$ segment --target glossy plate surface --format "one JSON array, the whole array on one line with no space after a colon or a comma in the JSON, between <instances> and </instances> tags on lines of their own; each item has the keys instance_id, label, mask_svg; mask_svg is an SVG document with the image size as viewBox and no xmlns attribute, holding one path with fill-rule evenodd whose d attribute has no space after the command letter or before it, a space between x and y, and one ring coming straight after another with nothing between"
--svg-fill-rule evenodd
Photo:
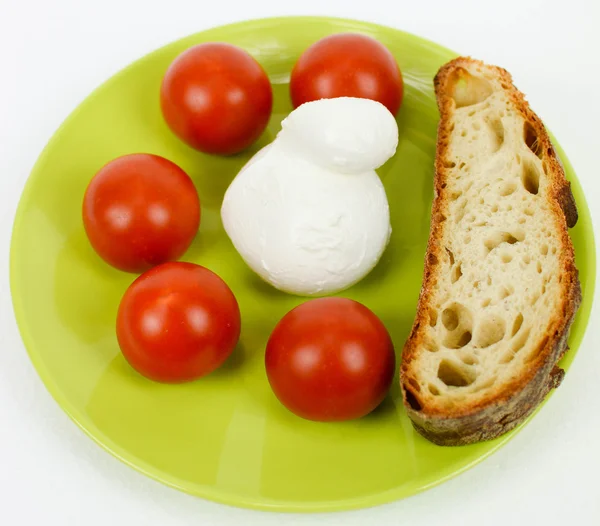
<instances>
[{"instance_id":1,"label":"glossy plate surface","mask_svg":"<svg viewBox=\"0 0 600 526\"><path fill-rule=\"evenodd\" d=\"M379 171L388 193L393 227L392 241L377 268L359 284L341 295L361 301L383 319L392 336L399 356L413 319L422 276L423 259L429 227L434 152L438 115L431 84L434 73L453 53L437 45L393 29L359 22L324 18L282 18L247 22L214 29L180 40L141 59L103 84L67 119L41 155L29 179L17 212L11 250L11 284L16 315L25 344L37 371L58 403L90 437L123 461L155 479L198 496L238 506L294 511L338 510L373 505L407 496L449 478L486 457L511 437L512 433L492 442L459 448L438 448L415 433L402 407L397 380L382 406L366 418L348 423L326 424L304 421L282 408L269 388L263 364L265 342L279 318L304 299L280 293L256 278L237 255L221 227L219 212L222 195L237 171L251 155L274 138L282 118L291 110L287 84L293 63L307 46L323 36L342 31L360 31L379 39L394 53L405 76L405 99L398 118L400 141L397 154ZM240 302L243 324L241 343L224 367L205 379L185 385L161 385L147 380L132 371L117 349L115 319L120 298L135 276L112 269L95 256L84 234L80 208L87 183L101 166L119 155L146 151L168 157L189 173L197 186L203 207L202 225L196 240L183 259L201 264L218 273L231 287ZM162 119L157 98L162 75L176 55L198 42L227 41L246 49L264 65L274 85L274 111L268 130L252 150L231 158L211 157L191 150L171 134ZM590 311L595 271L592 227L584 196L567 160L560 150L578 205L581 219L571 233L575 244L584 300L570 336L570 351L562 364L568 368L579 346Z\"/></svg>"}]
</instances>

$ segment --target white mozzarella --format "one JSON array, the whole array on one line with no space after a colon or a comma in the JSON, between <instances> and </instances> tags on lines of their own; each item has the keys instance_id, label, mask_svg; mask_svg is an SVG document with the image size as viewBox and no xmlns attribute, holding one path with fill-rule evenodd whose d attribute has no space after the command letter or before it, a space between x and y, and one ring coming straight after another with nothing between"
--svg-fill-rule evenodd
<instances>
[{"instance_id":1,"label":"white mozzarella","mask_svg":"<svg viewBox=\"0 0 600 526\"><path fill-rule=\"evenodd\" d=\"M391 114L379 103L362 99L343 98L323 100L303 105L290 114L276 140L257 154L238 174L226 192L221 211L224 227L236 249L252 270L279 290L302 295L321 295L340 291L359 281L376 265L387 245L391 232L388 204L384 188L374 169L393 155L397 142L397 127ZM382 109L389 115L394 127L385 119ZM357 122L347 116L355 115Z\"/></svg>"}]
</instances>

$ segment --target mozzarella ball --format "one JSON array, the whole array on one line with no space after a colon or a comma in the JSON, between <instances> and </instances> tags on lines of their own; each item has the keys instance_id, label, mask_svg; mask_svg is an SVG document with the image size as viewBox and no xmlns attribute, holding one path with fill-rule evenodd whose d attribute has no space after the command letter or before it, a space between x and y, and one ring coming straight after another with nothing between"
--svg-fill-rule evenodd
<instances>
[{"instance_id":1,"label":"mozzarella ball","mask_svg":"<svg viewBox=\"0 0 600 526\"><path fill-rule=\"evenodd\" d=\"M324 295L338 292L358 282L372 270L379 260L388 243L391 232L388 203L384 187L374 169L393 155L398 140L396 122L386 108L377 102L361 99L344 98L323 100L304 104L290 114L276 140L257 154L238 174L226 192L221 211L223 225L234 246L249 267L266 281L280 290L299 295Z\"/></svg>"}]
</instances>

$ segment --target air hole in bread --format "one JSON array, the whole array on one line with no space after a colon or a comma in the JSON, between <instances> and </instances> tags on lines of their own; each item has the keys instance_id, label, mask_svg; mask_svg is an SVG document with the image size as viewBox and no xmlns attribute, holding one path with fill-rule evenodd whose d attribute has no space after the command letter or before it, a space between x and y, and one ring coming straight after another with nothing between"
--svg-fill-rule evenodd
<instances>
[{"instance_id":1,"label":"air hole in bread","mask_svg":"<svg viewBox=\"0 0 600 526\"><path fill-rule=\"evenodd\" d=\"M466 137L467 136L467 132L466 130L462 130L461 135L462 137Z\"/></svg>"},{"instance_id":2,"label":"air hole in bread","mask_svg":"<svg viewBox=\"0 0 600 526\"><path fill-rule=\"evenodd\" d=\"M429 323L431 327L433 327L437 324L438 316L437 310L432 308L429 308Z\"/></svg>"},{"instance_id":3,"label":"air hole in bread","mask_svg":"<svg viewBox=\"0 0 600 526\"><path fill-rule=\"evenodd\" d=\"M506 196L510 195L515 192L516 188L517 190L517 185L513 182L506 182L502 188L501 187L500 194L502 196Z\"/></svg>"},{"instance_id":4,"label":"air hole in bread","mask_svg":"<svg viewBox=\"0 0 600 526\"><path fill-rule=\"evenodd\" d=\"M554 245L551 250L551 252L554 256L555 253L556 255L557 249Z\"/></svg>"},{"instance_id":5,"label":"air hole in bread","mask_svg":"<svg viewBox=\"0 0 600 526\"><path fill-rule=\"evenodd\" d=\"M414 410L416 411L420 411L422 407L416 395L409 389L405 389L405 396L407 404Z\"/></svg>"},{"instance_id":6,"label":"air hole in bread","mask_svg":"<svg viewBox=\"0 0 600 526\"><path fill-rule=\"evenodd\" d=\"M510 263L512 261L513 257L511 254L507 253L503 253L501 257L501 261L506 264Z\"/></svg>"},{"instance_id":7,"label":"air hole in bread","mask_svg":"<svg viewBox=\"0 0 600 526\"><path fill-rule=\"evenodd\" d=\"M428 389L430 393L434 396L438 396L440 395L440 391L439 390L435 385L430 383L428 386Z\"/></svg>"},{"instance_id":8,"label":"air hole in bread","mask_svg":"<svg viewBox=\"0 0 600 526\"><path fill-rule=\"evenodd\" d=\"M463 363L467 365L475 365L479 362L478 361L477 357L472 354L463 354L459 357Z\"/></svg>"},{"instance_id":9,"label":"air hole in bread","mask_svg":"<svg viewBox=\"0 0 600 526\"><path fill-rule=\"evenodd\" d=\"M525 231L520 229L514 229L512 232L513 237L515 237L519 243L525 239Z\"/></svg>"},{"instance_id":10,"label":"air hole in bread","mask_svg":"<svg viewBox=\"0 0 600 526\"><path fill-rule=\"evenodd\" d=\"M457 164L453 161L445 161L444 164L445 167L448 168L454 168L456 165Z\"/></svg>"},{"instance_id":11,"label":"air hole in bread","mask_svg":"<svg viewBox=\"0 0 600 526\"><path fill-rule=\"evenodd\" d=\"M546 256L548 253L548 245L546 244L542 244L540 248L540 254L544 256Z\"/></svg>"},{"instance_id":12,"label":"air hole in bread","mask_svg":"<svg viewBox=\"0 0 600 526\"><path fill-rule=\"evenodd\" d=\"M524 217L520 217L522 218L519 218L518 223L522 225L523 224L527 221L526 220Z\"/></svg>"},{"instance_id":13,"label":"air hole in bread","mask_svg":"<svg viewBox=\"0 0 600 526\"><path fill-rule=\"evenodd\" d=\"M452 73L448 81L448 86L457 108L465 107L480 103L484 101L493 93L493 89L490 83L485 79L471 75L468 71L463 68L456 68ZM473 115L476 113L472 110Z\"/></svg>"},{"instance_id":14,"label":"air hole in bread","mask_svg":"<svg viewBox=\"0 0 600 526\"><path fill-rule=\"evenodd\" d=\"M464 387L473 383L475 379L475 376L472 371L463 366L448 360L442 360L438 369L438 377L445 385L452 387Z\"/></svg>"},{"instance_id":15,"label":"air hole in bread","mask_svg":"<svg viewBox=\"0 0 600 526\"><path fill-rule=\"evenodd\" d=\"M521 164L521 156L518 154L517 153L515 157L517 164Z\"/></svg>"},{"instance_id":16,"label":"air hole in bread","mask_svg":"<svg viewBox=\"0 0 600 526\"><path fill-rule=\"evenodd\" d=\"M475 334L474 343L476 347L485 348L493 345L503 339L506 331L506 322L500 317L492 315L483 319L477 326Z\"/></svg>"},{"instance_id":17,"label":"air hole in bread","mask_svg":"<svg viewBox=\"0 0 600 526\"><path fill-rule=\"evenodd\" d=\"M488 307L491 303L491 298L487 298L483 300L481 306L482 304L482 308Z\"/></svg>"},{"instance_id":18,"label":"air hole in bread","mask_svg":"<svg viewBox=\"0 0 600 526\"><path fill-rule=\"evenodd\" d=\"M531 258L529 254L525 254L523 257L523 259L524 263L529 264L530 264L531 260Z\"/></svg>"},{"instance_id":19,"label":"air hole in bread","mask_svg":"<svg viewBox=\"0 0 600 526\"><path fill-rule=\"evenodd\" d=\"M428 352L430 352L434 353L439 351L439 347L437 343L434 339L430 338L426 338L424 341L423 346Z\"/></svg>"},{"instance_id":20,"label":"air hole in bread","mask_svg":"<svg viewBox=\"0 0 600 526\"><path fill-rule=\"evenodd\" d=\"M541 274L543 269L542 270L542 265L540 261L537 261L536 265L536 269L538 274Z\"/></svg>"},{"instance_id":21,"label":"air hole in bread","mask_svg":"<svg viewBox=\"0 0 600 526\"><path fill-rule=\"evenodd\" d=\"M445 248L445 249L448 255L449 262L451 266L454 264L455 260L453 252L446 247Z\"/></svg>"},{"instance_id":22,"label":"air hole in bread","mask_svg":"<svg viewBox=\"0 0 600 526\"><path fill-rule=\"evenodd\" d=\"M464 241L465 244L469 244L471 241L471 237L469 236L465 236Z\"/></svg>"},{"instance_id":23,"label":"air hole in bread","mask_svg":"<svg viewBox=\"0 0 600 526\"><path fill-rule=\"evenodd\" d=\"M535 155L541 159L543 156L543 149L541 145L536 131L532 125L528 122L524 122L524 141L527 146Z\"/></svg>"},{"instance_id":24,"label":"air hole in bread","mask_svg":"<svg viewBox=\"0 0 600 526\"><path fill-rule=\"evenodd\" d=\"M479 131L481 128L480 123L478 121L474 121L472 124L473 129L477 131Z\"/></svg>"},{"instance_id":25,"label":"air hole in bread","mask_svg":"<svg viewBox=\"0 0 600 526\"><path fill-rule=\"evenodd\" d=\"M526 191L533 195L537 195L539 190L539 172L537 167L532 161L528 160L523 165L522 173L521 177L522 183ZM524 212L527 213L527 210Z\"/></svg>"},{"instance_id":26,"label":"air hole in bread","mask_svg":"<svg viewBox=\"0 0 600 526\"><path fill-rule=\"evenodd\" d=\"M511 331L511 337L514 337L518 332L521 328L524 320L522 313L519 313L516 317L513 323Z\"/></svg>"},{"instance_id":27,"label":"air hole in bread","mask_svg":"<svg viewBox=\"0 0 600 526\"><path fill-rule=\"evenodd\" d=\"M453 331L457 328L459 323L459 319L458 314L455 308L446 308L442 313L442 322L447 331Z\"/></svg>"},{"instance_id":28,"label":"air hole in bread","mask_svg":"<svg viewBox=\"0 0 600 526\"><path fill-rule=\"evenodd\" d=\"M472 338L472 333L469 331L459 332L461 331L456 331L448 334L444 341L444 345L449 348L455 349L459 349L469 344Z\"/></svg>"},{"instance_id":29,"label":"air hole in bread","mask_svg":"<svg viewBox=\"0 0 600 526\"><path fill-rule=\"evenodd\" d=\"M492 279L490 275L488 275L486 279L486 284L489 286L493 285L492 284Z\"/></svg>"},{"instance_id":30,"label":"air hole in bread","mask_svg":"<svg viewBox=\"0 0 600 526\"><path fill-rule=\"evenodd\" d=\"M519 331L517 335L515 335L510 347L513 352L516 353L522 349L525 346L530 334L530 328L526 328L528 329L523 329Z\"/></svg>"},{"instance_id":31,"label":"air hole in bread","mask_svg":"<svg viewBox=\"0 0 600 526\"><path fill-rule=\"evenodd\" d=\"M419 384L413 377L409 378L408 382L416 392L420 392L421 390L421 388Z\"/></svg>"},{"instance_id":32,"label":"air hole in bread","mask_svg":"<svg viewBox=\"0 0 600 526\"><path fill-rule=\"evenodd\" d=\"M461 162L458 167L460 171L461 170L464 169L466 170L464 171L469 171L468 166L466 169L465 166L466 168L466 164L465 162Z\"/></svg>"},{"instance_id":33,"label":"air hole in bread","mask_svg":"<svg viewBox=\"0 0 600 526\"><path fill-rule=\"evenodd\" d=\"M491 209L492 212L494 213L498 212L499 208L497 204L494 204Z\"/></svg>"},{"instance_id":34,"label":"air hole in bread","mask_svg":"<svg viewBox=\"0 0 600 526\"><path fill-rule=\"evenodd\" d=\"M500 288L498 296L500 300L502 300L510 296L514 291L515 290L511 290L511 288L504 286Z\"/></svg>"},{"instance_id":35,"label":"air hole in bread","mask_svg":"<svg viewBox=\"0 0 600 526\"><path fill-rule=\"evenodd\" d=\"M530 305L533 306L536 304L539 299L540 295L539 293L534 293L531 297L530 301Z\"/></svg>"},{"instance_id":36,"label":"air hole in bread","mask_svg":"<svg viewBox=\"0 0 600 526\"><path fill-rule=\"evenodd\" d=\"M484 245L487 250L487 254L493 250L503 243L506 243L512 245L524 239L524 231L518 231L513 233L502 231L497 231L484 241Z\"/></svg>"},{"instance_id":37,"label":"air hole in bread","mask_svg":"<svg viewBox=\"0 0 600 526\"><path fill-rule=\"evenodd\" d=\"M491 133L492 143L492 153L496 152L500 149L503 144L504 140L504 127L501 120L498 118L493 118L486 121Z\"/></svg>"},{"instance_id":38,"label":"air hole in bread","mask_svg":"<svg viewBox=\"0 0 600 526\"><path fill-rule=\"evenodd\" d=\"M451 276L451 283L456 283L462 276L462 271L461 264L459 263L452 269Z\"/></svg>"},{"instance_id":39,"label":"air hole in bread","mask_svg":"<svg viewBox=\"0 0 600 526\"><path fill-rule=\"evenodd\" d=\"M436 255L432 253L431 252L428 256L428 260L429 264L433 266L437 265L439 261Z\"/></svg>"},{"instance_id":40,"label":"air hole in bread","mask_svg":"<svg viewBox=\"0 0 600 526\"><path fill-rule=\"evenodd\" d=\"M533 209L529 208L526 208L524 211L525 215L530 216L530 217L534 215L534 213Z\"/></svg>"},{"instance_id":41,"label":"air hole in bread","mask_svg":"<svg viewBox=\"0 0 600 526\"><path fill-rule=\"evenodd\" d=\"M456 349L466 346L471 341L471 333L473 322L473 318L469 309L463 305L458 303L453 303L442 311L441 317L443 325L447 331L442 342L445 347Z\"/></svg>"}]
</instances>

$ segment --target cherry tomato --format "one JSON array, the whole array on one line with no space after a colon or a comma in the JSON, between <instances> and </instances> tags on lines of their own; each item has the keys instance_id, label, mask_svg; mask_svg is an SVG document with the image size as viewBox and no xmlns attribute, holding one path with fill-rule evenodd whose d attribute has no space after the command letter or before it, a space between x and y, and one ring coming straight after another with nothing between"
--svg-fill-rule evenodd
<instances>
[{"instance_id":1,"label":"cherry tomato","mask_svg":"<svg viewBox=\"0 0 600 526\"><path fill-rule=\"evenodd\" d=\"M265 72L257 61L244 50L226 43L205 43L190 48L176 58L166 72L161 89L161 106L164 118L173 132L191 147L207 153L228 155L240 152L257 140L268 124L272 108L272 88Z\"/></svg>"},{"instance_id":2,"label":"cherry tomato","mask_svg":"<svg viewBox=\"0 0 600 526\"><path fill-rule=\"evenodd\" d=\"M209 373L219 367L234 350L240 335L240 311L235 297L224 281L212 271L198 265L182 262L170 262L158 266L141 275L127 290L120 303L117 319L117 336L120 348L128 362L141 374L153 380L164 382L181 382L193 380Z\"/></svg>"},{"instance_id":3,"label":"cherry tomato","mask_svg":"<svg viewBox=\"0 0 600 526\"><path fill-rule=\"evenodd\" d=\"M200 204L197 192L189 176L175 164L165 158L148 154L132 154L115 159L103 167L92 179L85 193L83 204L83 222L88 237L94 249L106 262L119 269L131 272L141 272L161 263L179 258L187 249L196 235L200 221Z\"/></svg>"},{"instance_id":4,"label":"cherry tomato","mask_svg":"<svg viewBox=\"0 0 600 526\"><path fill-rule=\"evenodd\" d=\"M360 34L342 33L326 37L316 42L303 53L293 68L290 83L291 96L294 107L298 107L303 103L324 98L349 97L366 98L381 102L394 115L398 112L403 96L403 80L399 67L390 51L382 44L370 37Z\"/></svg>"},{"instance_id":5,"label":"cherry tomato","mask_svg":"<svg viewBox=\"0 0 600 526\"><path fill-rule=\"evenodd\" d=\"M311 300L297 307L284 316L272 333L267 345L265 361L268 379L275 394L282 404L295 414L304 418L319 421L340 421L362 417L370 412L382 402L392 382L395 368L395 356L392 342L386 329L378 317L362 304L349 299L331 297Z\"/></svg>"}]
</instances>

